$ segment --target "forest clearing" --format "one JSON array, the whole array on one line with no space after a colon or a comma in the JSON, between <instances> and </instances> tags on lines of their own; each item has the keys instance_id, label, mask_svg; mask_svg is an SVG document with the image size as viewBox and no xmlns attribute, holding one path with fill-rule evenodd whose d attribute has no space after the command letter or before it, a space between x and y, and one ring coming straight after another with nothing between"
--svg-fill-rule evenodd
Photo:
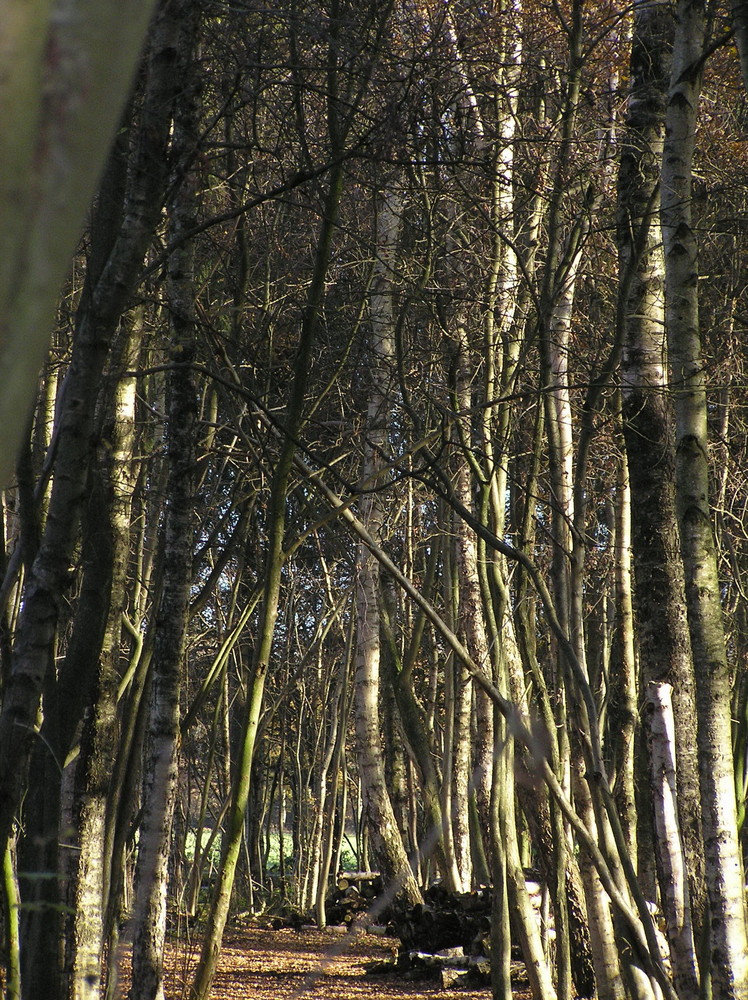
<instances>
[{"instance_id":1,"label":"forest clearing","mask_svg":"<svg viewBox=\"0 0 748 1000\"><path fill-rule=\"evenodd\" d=\"M406 977L434 967L449 992L465 970L503 1000L748 1000L748 0L0 0L0 971L6 1000L116 1000L118 955L128 953L127 1000L302 996L437 996L436 987ZM397 972L365 977L363 960L391 946L367 936L327 963L339 925L385 920L400 941ZM262 931L257 922L271 913L300 930Z\"/></svg>"}]
</instances>

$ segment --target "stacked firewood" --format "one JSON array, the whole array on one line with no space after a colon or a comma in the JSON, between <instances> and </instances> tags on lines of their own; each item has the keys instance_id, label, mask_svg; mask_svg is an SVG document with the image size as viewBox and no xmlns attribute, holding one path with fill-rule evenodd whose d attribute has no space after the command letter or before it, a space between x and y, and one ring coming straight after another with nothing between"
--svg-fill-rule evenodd
<instances>
[{"instance_id":1,"label":"stacked firewood","mask_svg":"<svg viewBox=\"0 0 748 1000\"><path fill-rule=\"evenodd\" d=\"M456 985L467 985L482 986L490 983L490 958L485 955L470 955L460 946L438 950L437 952L402 951L391 960L372 963L367 969L368 974L373 975L396 974L399 978L411 981L438 979L446 989Z\"/></svg>"},{"instance_id":2,"label":"stacked firewood","mask_svg":"<svg viewBox=\"0 0 748 1000\"><path fill-rule=\"evenodd\" d=\"M390 922L391 932L401 940L403 951L432 952L458 947L462 947L467 954L482 953L482 943L490 931L491 905L491 890L485 887L469 893L450 893L439 883L428 888L424 894L424 902L402 912L393 909Z\"/></svg>"},{"instance_id":3,"label":"stacked firewood","mask_svg":"<svg viewBox=\"0 0 748 1000\"><path fill-rule=\"evenodd\" d=\"M424 903L405 909L391 908L388 933L400 939L401 945L398 954L392 961L376 963L368 970L374 974L395 973L406 979L440 979L443 986L450 987L458 983L481 985L490 982L491 924L492 890L488 886L469 893L450 893L441 884L435 884L424 893ZM542 895L536 873L528 871L527 887L540 918ZM519 976L524 968L519 960L512 975Z\"/></svg>"},{"instance_id":4,"label":"stacked firewood","mask_svg":"<svg viewBox=\"0 0 748 1000\"><path fill-rule=\"evenodd\" d=\"M341 872L338 876L335 889L326 902L326 917L328 925L349 925L355 922L358 916L366 912L371 906L374 899L382 890L382 878L377 872Z\"/></svg>"}]
</instances>

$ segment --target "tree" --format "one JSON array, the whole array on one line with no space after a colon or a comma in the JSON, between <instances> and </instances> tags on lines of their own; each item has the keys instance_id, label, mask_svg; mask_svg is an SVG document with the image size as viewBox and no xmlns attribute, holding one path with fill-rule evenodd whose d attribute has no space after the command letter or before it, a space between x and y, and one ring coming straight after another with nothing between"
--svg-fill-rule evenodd
<instances>
[{"instance_id":1,"label":"tree","mask_svg":"<svg viewBox=\"0 0 748 1000\"><path fill-rule=\"evenodd\" d=\"M3 109L0 132L3 219L0 282L0 359L6 380L0 401L0 415L9 440L0 469L0 481L7 484L12 474L14 455L22 439L36 378L48 346L57 298L128 95L154 1L142 0L125 10L117 3L39 0L29 3L4 0L0 13L5 28L0 58L0 103ZM109 44L112 37L119 39L114 52Z\"/></svg>"},{"instance_id":2,"label":"tree","mask_svg":"<svg viewBox=\"0 0 748 1000\"><path fill-rule=\"evenodd\" d=\"M174 118L172 147L176 177L175 192L169 205L171 232L167 295L171 334L166 435L168 460L167 497L162 555L161 590L154 625L153 655L148 683L149 696L140 839L136 871L136 900L133 916L132 974L131 1000L164 1000L163 957L167 923L166 905L173 820L178 786L178 756L180 732L180 706L191 589L194 542L194 493L196 478L195 433L197 402L192 370L195 353L196 330L193 285L193 248L187 236L194 225L197 207L194 177L190 165L196 145L194 44L196 37L196 4L175 4L157 25L181 58L177 65L186 93Z\"/></svg>"},{"instance_id":3,"label":"tree","mask_svg":"<svg viewBox=\"0 0 748 1000\"><path fill-rule=\"evenodd\" d=\"M631 478L633 543L640 664L645 705L644 724L647 741L651 741L650 726L662 719L664 686L672 690L677 727L672 748L659 742L660 754L649 751L650 779L655 802L663 806L661 777L663 762L668 758L678 785L678 816L668 835L655 837L663 905L667 918L678 991L685 996L697 993L698 983L691 912L695 911L696 941L705 928L702 842L695 731L694 679L686 617L685 593L675 506L674 459L665 338L664 259L657 211L671 58L673 22L666 5L644 5L636 11L631 56L631 91L625 144L621 156L618 186L618 233L624 330L622 352L622 400L627 460ZM661 738L673 730L658 728Z\"/></svg>"},{"instance_id":4,"label":"tree","mask_svg":"<svg viewBox=\"0 0 748 1000\"><path fill-rule=\"evenodd\" d=\"M730 734L730 673L724 636L713 526L709 504L709 467L707 457L707 404L701 352L698 284L697 245L692 223L692 172L705 26L703 5L684 1L678 5L662 165L661 214L665 255L666 321L676 421L676 499L685 577L689 628L696 678L696 698L707 887L711 926L711 977L715 995L745 997L748 993L748 949L741 860L737 837L734 774Z\"/></svg>"}]
</instances>

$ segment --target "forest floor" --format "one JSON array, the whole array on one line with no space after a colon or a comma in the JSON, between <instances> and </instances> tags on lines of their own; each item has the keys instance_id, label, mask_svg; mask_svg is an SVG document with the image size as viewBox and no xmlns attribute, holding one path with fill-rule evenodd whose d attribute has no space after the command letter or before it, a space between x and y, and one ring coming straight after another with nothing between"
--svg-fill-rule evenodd
<instances>
[{"instance_id":1,"label":"forest floor","mask_svg":"<svg viewBox=\"0 0 748 1000\"><path fill-rule=\"evenodd\" d=\"M441 1000L484 1000L491 995L488 986L480 989L462 987L442 988L438 981L408 981L396 973L368 974L367 968L370 964L392 958L397 946L396 940L364 934L337 934L315 930L270 930L253 926L227 932L212 992L212 1000L351 1000L401 1000L425 997ZM196 955L184 943L171 947L167 956L166 997L170 1000L180 1000L187 996L190 975ZM529 995L526 984L518 984L514 992L515 1000L525 1000Z\"/></svg>"}]
</instances>

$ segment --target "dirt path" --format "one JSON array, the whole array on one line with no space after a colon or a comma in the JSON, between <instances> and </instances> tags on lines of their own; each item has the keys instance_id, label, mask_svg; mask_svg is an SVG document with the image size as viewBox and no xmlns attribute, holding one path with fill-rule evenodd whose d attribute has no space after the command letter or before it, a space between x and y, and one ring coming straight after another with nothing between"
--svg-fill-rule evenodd
<instances>
[{"instance_id":1,"label":"dirt path","mask_svg":"<svg viewBox=\"0 0 748 1000\"><path fill-rule=\"evenodd\" d=\"M490 990L444 989L434 982L408 982L391 975L366 975L366 963L391 957L393 941L368 935L343 936L329 932L284 930L275 931L255 928L227 934L212 993L212 1000L311 1000L318 997L327 1000L401 1000L405 998L430 997L448 1000L488 1000ZM190 967L195 957L183 946L171 951L168 958L167 1000L182 1000L187 994Z\"/></svg>"}]
</instances>

